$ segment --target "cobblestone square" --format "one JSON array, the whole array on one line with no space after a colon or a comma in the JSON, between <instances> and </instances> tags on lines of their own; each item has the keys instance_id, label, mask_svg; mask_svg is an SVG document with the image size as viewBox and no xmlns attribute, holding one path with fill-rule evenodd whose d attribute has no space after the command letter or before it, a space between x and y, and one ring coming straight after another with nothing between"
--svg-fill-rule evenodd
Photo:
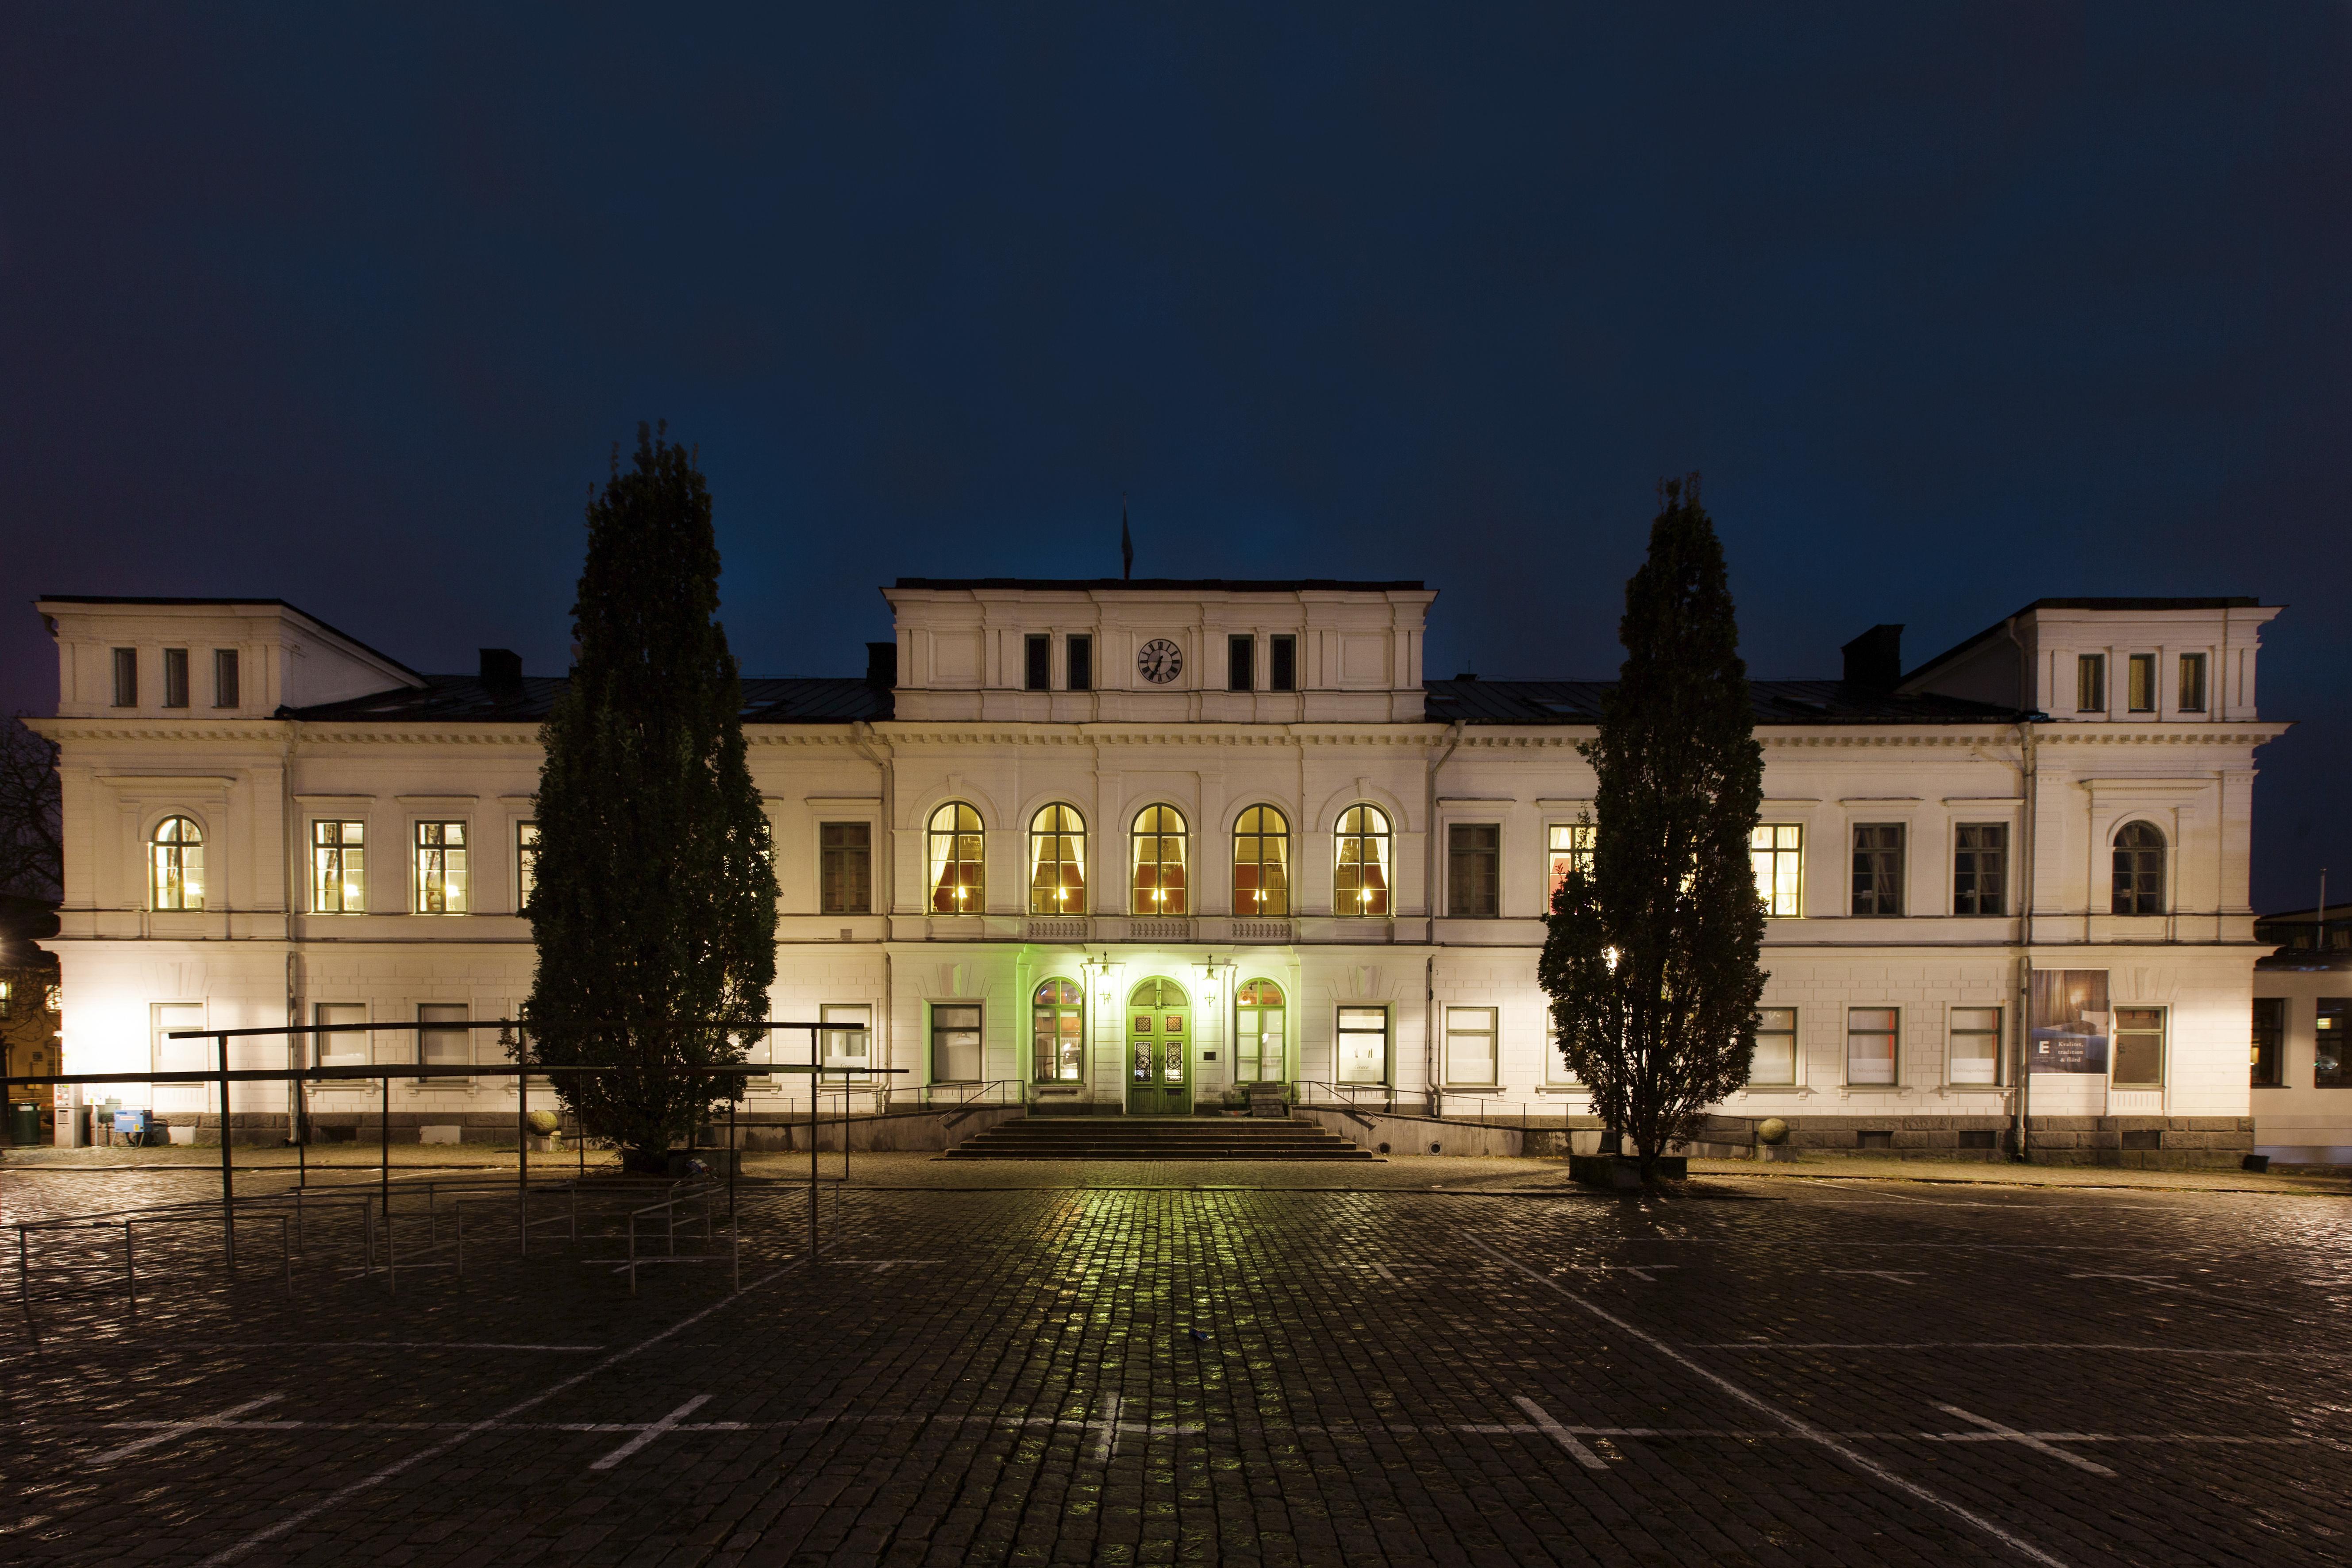
<instances>
[{"instance_id":1,"label":"cobblestone square","mask_svg":"<svg viewBox=\"0 0 2352 1568\"><path fill-rule=\"evenodd\" d=\"M2348 1206L2332 1194L1706 1177L1685 1195L1638 1200L1579 1193L1548 1163L1426 1161L1304 1175L1249 1166L988 1169L877 1160L824 1199L819 1252L808 1254L803 1189L747 1180L739 1293L728 1261L614 1274L612 1242L549 1226L518 1258L511 1205L476 1205L460 1279L439 1211L388 1288L321 1209L300 1252L282 1256L276 1224L246 1223L236 1283L196 1240L161 1241L133 1317L109 1289L12 1306L0 1344L7 1411L0 1556L16 1562L773 1563L2339 1563L2352 1549ZM201 1173L132 1173L115 1182L0 1173L10 1221L205 1194ZM35 1259L31 1295L68 1276Z\"/></svg>"}]
</instances>

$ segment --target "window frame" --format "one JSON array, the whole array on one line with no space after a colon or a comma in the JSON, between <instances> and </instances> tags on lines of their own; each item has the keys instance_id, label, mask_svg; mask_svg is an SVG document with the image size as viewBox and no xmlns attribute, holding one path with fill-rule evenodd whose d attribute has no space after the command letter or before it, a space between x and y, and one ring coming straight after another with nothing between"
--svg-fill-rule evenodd
<instances>
[{"instance_id":1,"label":"window frame","mask_svg":"<svg viewBox=\"0 0 2352 1568\"><path fill-rule=\"evenodd\" d=\"M2158 713L2160 700L2158 656L2152 652L2134 652L2126 655L2126 712L2133 714L2152 715Z\"/></svg>"},{"instance_id":2,"label":"window frame","mask_svg":"<svg viewBox=\"0 0 2352 1568\"><path fill-rule=\"evenodd\" d=\"M1288 1026L1290 1005L1288 995L1279 981L1265 975L1255 975L1234 987L1234 1020L1231 1081L1236 1088L1254 1083L1287 1083L1289 1050ZM1257 1048L1246 1059L1257 1062L1257 1077L1243 1077L1242 1026L1244 1016L1257 1019L1252 1040ZM1275 1047L1277 1071L1272 1075L1265 1074L1265 1015L1276 1015ZM1276 1000L1269 1004L1263 999L1263 994L1252 994L1260 987L1270 987Z\"/></svg>"},{"instance_id":3,"label":"window frame","mask_svg":"<svg viewBox=\"0 0 2352 1568\"><path fill-rule=\"evenodd\" d=\"M234 710L241 707L241 676L239 650L235 648L215 648L213 654L215 695L212 706L216 710Z\"/></svg>"},{"instance_id":4,"label":"window frame","mask_svg":"<svg viewBox=\"0 0 2352 1568\"><path fill-rule=\"evenodd\" d=\"M410 913L440 917L460 917L470 914L473 886L469 819L419 817L411 823L412 902ZM427 869L429 858L438 853L442 908L431 908L428 892L432 874ZM453 852L461 858L456 868L459 882L456 909L449 908L449 855ZM432 829L439 829L444 837L439 844L429 843L425 835ZM459 832L457 843L447 841L446 831L454 827Z\"/></svg>"},{"instance_id":5,"label":"window frame","mask_svg":"<svg viewBox=\"0 0 2352 1568\"><path fill-rule=\"evenodd\" d=\"M2288 996L2252 996L2250 1026L2250 1088L2284 1088L2284 1049L2287 1029Z\"/></svg>"},{"instance_id":6,"label":"window frame","mask_svg":"<svg viewBox=\"0 0 2352 1568\"><path fill-rule=\"evenodd\" d=\"M2006 821L1986 822L1958 822L1953 825L1953 869L1951 913L1959 918L2006 918L2007 910L2006 890L2009 862L2010 823ZM1989 854L1994 857L1996 868L1991 877L1993 909L1983 908L1986 875L1981 858ZM1969 846L1962 840L1970 832L1997 834L1998 844ZM1979 857L1969 874L1972 885L1963 893L1963 856ZM1962 908L1964 900L1973 900L1977 907Z\"/></svg>"},{"instance_id":7,"label":"window frame","mask_svg":"<svg viewBox=\"0 0 2352 1568\"><path fill-rule=\"evenodd\" d=\"M1334 834L1333 914L1342 918L1387 919L1395 917L1395 832L1386 809L1368 802L1357 802L1341 810ZM1363 869L1368 865L1377 868L1381 879L1376 900L1363 885ZM1342 879L1352 868L1356 886L1351 889L1344 888ZM1346 850L1351 843L1356 846L1357 858L1350 862ZM1368 861L1365 852L1377 847L1377 854ZM1354 893L1354 908L1348 907L1349 891ZM1351 817L1359 824L1353 830L1348 826Z\"/></svg>"},{"instance_id":8,"label":"window frame","mask_svg":"<svg viewBox=\"0 0 2352 1568\"><path fill-rule=\"evenodd\" d=\"M158 820L146 836L150 911L168 913L201 912L205 909L206 879L205 849L207 837L201 822L186 812L169 812ZM170 880L178 890L174 900L165 901L166 864L171 867ZM167 839L163 835L175 825L184 825L185 833ZM194 895L192 902L186 890L191 873L194 879Z\"/></svg>"},{"instance_id":9,"label":"window frame","mask_svg":"<svg viewBox=\"0 0 2352 1568\"><path fill-rule=\"evenodd\" d=\"M163 694L161 706L166 709L186 710L191 706L189 651L186 647L165 647L161 650Z\"/></svg>"},{"instance_id":10,"label":"window frame","mask_svg":"<svg viewBox=\"0 0 2352 1568\"><path fill-rule=\"evenodd\" d=\"M1446 919L1496 919L1501 917L1502 824L1496 820L1449 821L1446 825ZM1480 888L1465 885L1465 868L1475 878L1482 865L1486 876L1485 909L1478 908ZM1484 833L1487 837L1485 847L1463 847L1465 837Z\"/></svg>"},{"instance_id":11,"label":"window frame","mask_svg":"<svg viewBox=\"0 0 2352 1568\"><path fill-rule=\"evenodd\" d=\"M1492 1005L1444 1005L1442 1020L1444 1054L1442 1087L1451 1089L1494 1089L1500 1086L1500 1047L1499 1007ZM1457 1039L1484 1041L1486 1076L1483 1078L1465 1078L1456 1068L1455 1047ZM1455 1017L1462 1015L1484 1015L1485 1028L1459 1026Z\"/></svg>"},{"instance_id":12,"label":"window frame","mask_svg":"<svg viewBox=\"0 0 2352 1568\"><path fill-rule=\"evenodd\" d=\"M204 1000L153 1001L149 1005L150 1025L151 1072L212 1070L218 1066L212 1039L184 1039L168 1045L165 1038L167 1033L190 1027L188 1018L166 1019L166 1010L193 1009L195 1029L208 1027L208 1005ZM192 1089L205 1093L211 1086L202 1084L150 1085L151 1091L170 1089ZM193 1053L193 1059L182 1066L165 1054L173 1049Z\"/></svg>"},{"instance_id":13,"label":"window frame","mask_svg":"<svg viewBox=\"0 0 2352 1568\"><path fill-rule=\"evenodd\" d=\"M2111 868L2109 915L2116 917L2142 918L2165 915L2169 909L2168 889L2169 837L2160 827L2145 817L2134 816L2118 825L2110 836ZM2156 842L2126 847L2124 839L2136 829L2144 829ZM2153 889L2146 887L2149 857L2153 864Z\"/></svg>"},{"instance_id":14,"label":"window frame","mask_svg":"<svg viewBox=\"0 0 2352 1568\"><path fill-rule=\"evenodd\" d=\"M2207 714L2210 702L2208 655L2202 651L2180 653L2178 658L2177 712Z\"/></svg>"},{"instance_id":15,"label":"window frame","mask_svg":"<svg viewBox=\"0 0 2352 1568\"><path fill-rule=\"evenodd\" d=\"M1189 822L1181 809L1166 802L1154 802L1139 807L1130 821L1129 864L1129 915L1139 918L1181 918L1190 916ZM1148 841L1152 845L1151 879L1147 888L1143 846ZM1177 876L1171 889L1168 879L1171 864ZM1175 859L1167 858L1170 842L1175 845ZM1146 819L1154 819L1158 825L1147 829ZM1175 825L1172 832L1166 825L1171 817ZM1147 898L1147 890L1159 896Z\"/></svg>"},{"instance_id":16,"label":"window frame","mask_svg":"<svg viewBox=\"0 0 2352 1568\"><path fill-rule=\"evenodd\" d=\"M1091 691L1094 688L1093 659L1093 634L1067 634L1065 637L1065 689L1070 691Z\"/></svg>"},{"instance_id":17,"label":"window frame","mask_svg":"<svg viewBox=\"0 0 2352 1568\"><path fill-rule=\"evenodd\" d=\"M1848 1005L1847 1010L1846 1040L1844 1054L1844 1084L1849 1088L1870 1089L1896 1089L1903 1087L1904 1066L1903 1036L1903 1008L1899 1005ZM1857 1038L1874 1038L1886 1037L1890 1043L1887 1058L1888 1077L1885 1081L1857 1079L1854 1075L1854 1043ZM1857 1029L1857 1016L1867 1014L1890 1016L1891 1022L1885 1029Z\"/></svg>"},{"instance_id":18,"label":"window frame","mask_svg":"<svg viewBox=\"0 0 2352 1568\"><path fill-rule=\"evenodd\" d=\"M1334 1084L1339 1087L1390 1087L1392 1081L1394 1048L1392 1011L1388 1005L1350 1003L1336 1005L1333 1060ZM1360 1039L1377 1032L1381 1041L1381 1076L1376 1079L1347 1077L1345 1048L1350 1037ZM1377 1031L1359 1026L1351 1028L1349 1022L1350 1015L1377 1016L1381 1025Z\"/></svg>"},{"instance_id":19,"label":"window frame","mask_svg":"<svg viewBox=\"0 0 2352 1568\"><path fill-rule=\"evenodd\" d=\"M514 821L513 843L515 853L515 910L518 915L527 914L536 891L541 847L540 824L536 818L519 818Z\"/></svg>"},{"instance_id":20,"label":"window frame","mask_svg":"<svg viewBox=\"0 0 2352 1568\"><path fill-rule=\"evenodd\" d=\"M111 647L111 669L112 699L110 706L119 709L136 709L139 704L139 686L137 648L133 647Z\"/></svg>"},{"instance_id":21,"label":"window frame","mask_svg":"<svg viewBox=\"0 0 2352 1568\"><path fill-rule=\"evenodd\" d=\"M817 1020L821 1026L840 1026L820 1028L814 1065L820 1069L816 1076L820 1083L838 1087L855 1084L870 1085L874 1080L876 1005L870 1002L820 1003ZM832 1037L844 1033L861 1033L866 1037L865 1067L828 1067Z\"/></svg>"},{"instance_id":22,"label":"window frame","mask_svg":"<svg viewBox=\"0 0 2352 1568\"><path fill-rule=\"evenodd\" d=\"M365 914L368 910L366 820L334 816L310 818L310 913L324 915ZM354 853L358 858L356 906L350 902L354 879L350 862ZM331 904L325 895L331 884L338 889ZM332 843L322 837L323 830L335 830ZM335 868L331 881L327 867L331 859ZM344 834L356 829L357 837L345 838Z\"/></svg>"},{"instance_id":23,"label":"window frame","mask_svg":"<svg viewBox=\"0 0 2352 1568\"><path fill-rule=\"evenodd\" d=\"M1260 802L1247 806L1236 816L1232 843L1232 908L1234 918L1257 919L1286 919L1292 915L1293 864L1290 830L1286 814L1270 804ZM1269 843L1279 846L1279 854L1272 863L1280 868L1281 880L1278 908L1266 907L1265 850ZM1257 901L1255 908L1244 910L1243 868L1245 864L1256 868L1257 884L1252 891ZM1246 861L1242 851L1245 840L1254 847L1255 856ZM1270 830L1265 825L1269 817L1275 825Z\"/></svg>"},{"instance_id":24,"label":"window frame","mask_svg":"<svg viewBox=\"0 0 2352 1568\"><path fill-rule=\"evenodd\" d=\"M2169 1037L2169 1007L2160 1005L2153 1006L2115 1006L2110 1030L2109 1079L2110 1087L2127 1089L2159 1089L2165 1087L2168 1074ZM2157 1070L2154 1079L2125 1079L2121 1074L2125 1053L2124 1042L2126 1033L2137 1037L2153 1035L2156 1040ZM2157 1021L2154 1028L2126 1029L2124 1020L2127 1015L2152 1015Z\"/></svg>"},{"instance_id":25,"label":"window frame","mask_svg":"<svg viewBox=\"0 0 2352 1568\"><path fill-rule=\"evenodd\" d=\"M2352 1048L2347 1048L2347 1040L2352 1040L2352 996L2319 996L2315 999L2314 1027L2314 1089L2352 1089ZM2323 1052L2333 1047L2334 1069L2323 1074Z\"/></svg>"},{"instance_id":26,"label":"window frame","mask_svg":"<svg viewBox=\"0 0 2352 1568\"><path fill-rule=\"evenodd\" d=\"M1758 879L1759 899L1765 903L1767 919L1802 919L1804 907L1804 825L1801 823L1759 822L1751 831L1749 850L1752 872ZM1780 863L1785 859L1792 863L1788 910L1780 908ZM1794 836L1793 845L1784 845L1777 841L1782 833ZM1775 842L1760 845L1759 835L1772 834ZM1769 871L1759 864L1759 856L1768 858Z\"/></svg>"},{"instance_id":27,"label":"window frame","mask_svg":"<svg viewBox=\"0 0 2352 1568\"><path fill-rule=\"evenodd\" d=\"M323 1030L310 1037L312 1067L373 1065L373 1033L365 1027L373 1022L370 1005L365 1002L332 1002L314 1001L311 1005L311 1023ZM331 1052L329 1046L343 1035L355 1036L358 1043L355 1052ZM329 1009L356 1008L358 1018L331 1018L326 1015Z\"/></svg>"},{"instance_id":28,"label":"window frame","mask_svg":"<svg viewBox=\"0 0 2352 1568\"><path fill-rule=\"evenodd\" d=\"M414 1024L415 1067L457 1066L475 1066L472 1055L472 1032L470 1027L450 1028L450 1025L471 1025L470 1005L465 1003L421 1002L415 1004ZM427 1054L427 1034L442 1037L455 1034L463 1044L464 1060L435 1062ZM471 1079L418 1079L415 1082L440 1085L453 1085L461 1081L470 1085ZM457 1014L456 1017L443 1016L428 1020L425 1016L428 1010Z\"/></svg>"},{"instance_id":29,"label":"window frame","mask_svg":"<svg viewBox=\"0 0 2352 1568\"><path fill-rule=\"evenodd\" d=\"M1051 691L1052 639L1049 634L1027 634L1024 640L1024 678L1023 689L1032 692Z\"/></svg>"},{"instance_id":30,"label":"window frame","mask_svg":"<svg viewBox=\"0 0 2352 1568\"><path fill-rule=\"evenodd\" d=\"M2106 655L2103 652L2077 654L2076 713L2103 713L2108 712L2106 681Z\"/></svg>"},{"instance_id":31,"label":"window frame","mask_svg":"<svg viewBox=\"0 0 2352 1568\"><path fill-rule=\"evenodd\" d=\"M1088 913L1091 881L1087 862L1088 850L1086 817L1076 806L1062 801L1049 801L1032 814L1027 832L1028 912L1034 917L1080 916ZM1047 899L1041 877L1048 863L1039 858L1040 839L1055 840L1054 878L1051 885L1057 893L1066 893L1072 886L1068 873L1074 868L1076 873L1075 908L1064 898ZM1075 828L1042 826L1050 813L1066 813L1076 825ZM1074 863L1063 856L1064 840L1075 840L1076 858Z\"/></svg>"},{"instance_id":32,"label":"window frame","mask_svg":"<svg viewBox=\"0 0 2352 1568\"><path fill-rule=\"evenodd\" d=\"M2010 1011L2005 1004L1955 1004L1947 1008L1945 1079L1947 1088L1967 1090L2000 1089L2007 1086L2007 1029ZM1988 1079L1961 1079L1955 1076L1954 1064L1958 1058L1956 1047L1961 1039L1979 1040L1990 1037L1992 1076ZM1990 1013L1994 1022L1990 1029L1960 1026L1960 1016Z\"/></svg>"},{"instance_id":33,"label":"window frame","mask_svg":"<svg viewBox=\"0 0 2352 1568\"><path fill-rule=\"evenodd\" d=\"M1854 918L1901 918L1905 915L1907 870L1907 822L1851 822L1849 836L1852 858L1849 916ZM1892 856L1891 874L1882 879L1880 867L1874 865L1867 872L1874 883L1868 897L1874 908L1862 908L1865 897L1864 856ZM1893 844L1864 846L1864 835L1882 831L1893 833ZM1891 887L1892 908L1883 907L1878 889L1882 881Z\"/></svg>"},{"instance_id":34,"label":"window frame","mask_svg":"<svg viewBox=\"0 0 2352 1568\"><path fill-rule=\"evenodd\" d=\"M926 1068L929 1084L977 1083L984 1080L986 1072L985 1016L984 1002L961 1000L945 1000L928 1003ZM940 1071L943 1034L974 1034L975 1072L970 1078L946 1077ZM968 1027L943 1022L943 1014L966 1011L971 1015L974 1022Z\"/></svg>"},{"instance_id":35,"label":"window frame","mask_svg":"<svg viewBox=\"0 0 2352 1568\"><path fill-rule=\"evenodd\" d=\"M1800 1087L1801 1080L1801 1019L1800 1009L1792 1005L1759 1005L1752 1016L1754 1045L1751 1049L1750 1075L1744 1089L1792 1089ZM1763 1041L1769 1038L1788 1040L1788 1076L1783 1079L1759 1079L1755 1076L1755 1069ZM1787 1028L1765 1028L1766 1015L1781 1015L1787 1017Z\"/></svg>"},{"instance_id":36,"label":"window frame","mask_svg":"<svg viewBox=\"0 0 2352 1568\"><path fill-rule=\"evenodd\" d=\"M1271 692L1286 693L1297 691L1297 637L1294 634L1270 634L1268 640L1268 676L1267 689Z\"/></svg>"},{"instance_id":37,"label":"window frame","mask_svg":"<svg viewBox=\"0 0 2352 1568\"><path fill-rule=\"evenodd\" d=\"M924 904L927 912L933 915L979 915L986 910L985 826L977 808L959 798L941 803L926 816L924 872L926 884ZM958 880L952 885L959 900L953 907L942 908L940 901L950 885L942 879L951 872L960 878L968 867L971 881ZM942 839L949 843L944 856L939 847ZM969 814L969 826L961 814ZM965 839L971 841L967 858ZM943 817L949 825L940 826Z\"/></svg>"},{"instance_id":38,"label":"window frame","mask_svg":"<svg viewBox=\"0 0 2352 1568\"><path fill-rule=\"evenodd\" d=\"M1045 975L1031 989L1031 1082L1040 1084L1084 1084L1087 1080L1090 1042L1087 1030L1086 989L1081 980L1065 975ZM1065 1064L1061 1059L1063 1035L1060 1026L1066 1015L1077 1017L1076 1063ZM1045 1060L1045 1036L1040 1033L1040 1023L1051 1020L1052 1061ZM1048 986L1056 988L1055 996L1048 1000L1045 994ZM1067 1064L1076 1068L1065 1075L1062 1069Z\"/></svg>"},{"instance_id":39,"label":"window frame","mask_svg":"<svg viewBox=\"0 0 2352 1568\"><path fill-rule=\"evenodd\" d=\"M1549 913L1571 868L1580 865L1589 881L1592 875L1597 841L1597 825L1588 817L1569 821L1548 821L1545 827L1544 912Z\"/></svg>"},{"instance_id":40,"label":"window frame","mask_svg":"<svg viewBox=\"0 0 2352 1568\"><path fill-rule=\"evenodd\" d=\"M862 916L873 913L873 855L874 824L866 818L820 821L817 827L818 912L823 915ZM836 859L846 860L854 858L857 867L856 892L835 904L836 879L832 873ZM853 829L864 835L863 844L828 844L827 835Z\"/></svg>"},{"instance_id":41,"label":"window frame","mask_svg":"<svg viewBox=\"0 0 2352 1568\"><path fill-rule=\"evenodd\" d=\"M1227 689L1231 693L1248 694L1255 691L1255 664L1256 638L1254 634L1228 634Z\"/></svg>"}]
</instances>

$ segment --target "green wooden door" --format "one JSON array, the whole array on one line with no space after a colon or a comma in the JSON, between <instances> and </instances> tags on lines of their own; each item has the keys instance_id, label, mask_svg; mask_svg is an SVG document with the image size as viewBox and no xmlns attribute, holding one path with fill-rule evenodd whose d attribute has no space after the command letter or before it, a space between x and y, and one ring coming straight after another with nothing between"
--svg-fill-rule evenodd
<instances>
[{"instance_id":1,"label":"green wooden door","mask_svg":"<svg viewBox=\"0 0 2352 1568\"><path fill-rule=\"evenodd\" d=\"M1187 994L1171 980L1147 978L1131 992L1128 1008L1128 1112L1139 1115L1188 1114L1192 1108L1191 1070L1192 1013Z\"/></svg>"}]
</instances>

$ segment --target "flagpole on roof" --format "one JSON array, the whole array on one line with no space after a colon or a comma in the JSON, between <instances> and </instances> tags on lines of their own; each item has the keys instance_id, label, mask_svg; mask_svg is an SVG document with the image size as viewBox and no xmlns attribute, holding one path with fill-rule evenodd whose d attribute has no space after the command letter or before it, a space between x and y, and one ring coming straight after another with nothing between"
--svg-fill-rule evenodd
<instances>
[{"instance_id":1,"label":"flagpole on roof","mask_svg":"<svg viewBox=\"0 0 2352 1568\"><path fill-rule=\"evenodd\" d=\"M1132 580L1133 546L1129 526L1127 496L1122 494L1121 530L1122 581Z\"/></svg>"}]
</instances>

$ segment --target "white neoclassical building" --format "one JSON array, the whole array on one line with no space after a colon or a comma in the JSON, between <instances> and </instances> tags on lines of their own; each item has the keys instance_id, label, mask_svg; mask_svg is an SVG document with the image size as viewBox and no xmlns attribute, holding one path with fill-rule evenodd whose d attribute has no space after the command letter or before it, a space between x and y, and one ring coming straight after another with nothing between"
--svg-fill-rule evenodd
<instances>
[{"instance_id":1,"label":"white neoclassical building","mask_svg":"<svg viewBox=\"0 0 2352 1568\"><path fill-rule=\"evenodd\" d=\"M1436 595L1415 582L903 580L885 591L896 625L861 678L746 679L751 763L772 816L782 889L774 1016L835 1021L871 1064L901 1068L888 1107L1007 1097L1044 1110L1170 1114L1232 1105L1253 1082L1419 1117L1560 1123L1586 1108L1551 1044L1535 973L1549 889L1586 840L1593 777L1581 757L1606 682L1424 679L1424 622ZM1752 1081L1722 1112L1790 1120L1801 1145L1995 1150L2026 1113L2036 1149L2053 1157L2230 1161L2253 1144L2248 1059L2255 944L2247 889L2254 752L2284 727L2257 714L2256 658L2269 607L2220 598L2041 600L1906 674L1892 626L1847 645L1842 678L1755 684L1768 795L1754 850L1769 971ZM54 597L38 605L59 649L58 710L68 848L62 936L68 1071L210 1065L165 1038L174 1027L397 1023L401 1032L319 1037L325 1063L499 1060L494 1039L449 1026L510 1015L529 988L538 727L561 683L488 649L475 673L425 676L283 602ZM512 1128L510 1082L398 1081L396 1128ZM288 1095L266 1085L235 1101L240 1127L283 1137ZM209 1089L156 1089L154 1110L187 1131L220 1110ZM373 1089L320 1092L320 1121L373 1110ZM753 1112L781 1114L807 1089L782 1077L751 1090ZM242 1046L236 1066L287 1066L287 1045Z\"/></svg>"}]
</instances>

